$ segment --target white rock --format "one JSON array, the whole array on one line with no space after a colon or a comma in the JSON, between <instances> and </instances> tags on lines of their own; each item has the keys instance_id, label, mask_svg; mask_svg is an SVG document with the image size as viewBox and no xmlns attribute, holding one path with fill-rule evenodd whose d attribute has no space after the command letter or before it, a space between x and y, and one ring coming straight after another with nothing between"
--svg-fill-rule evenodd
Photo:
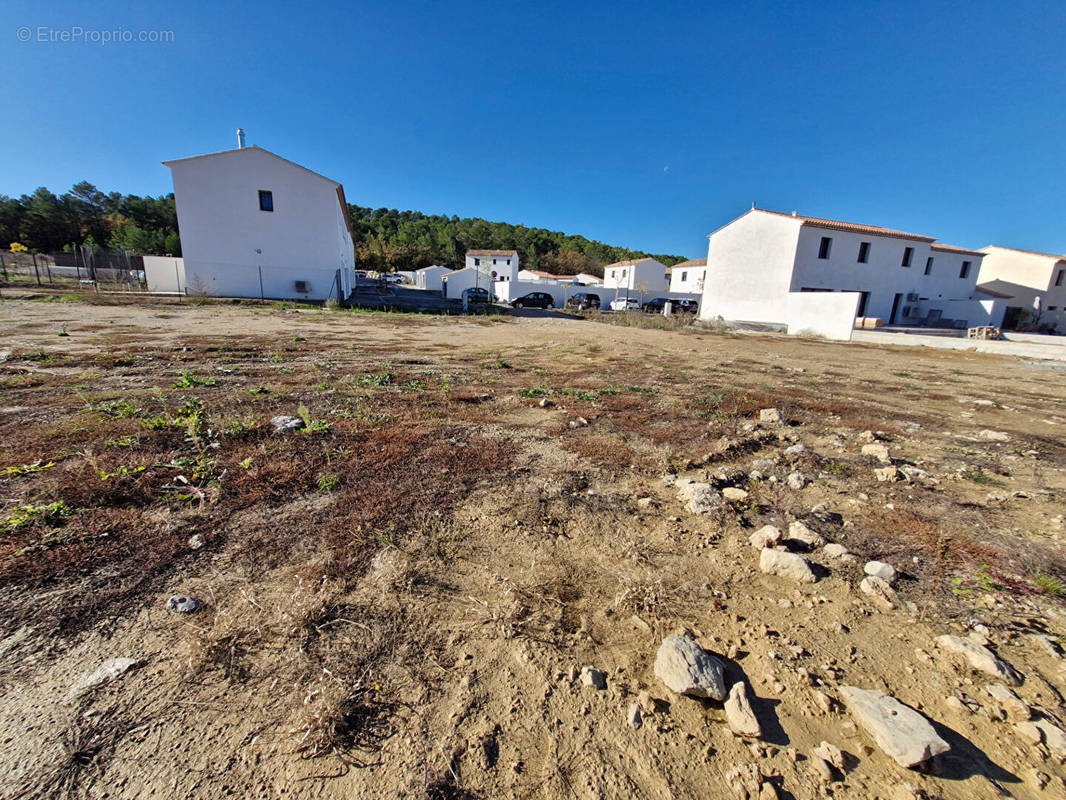
<instances>
[{"instance_id":1,"label":"white rock","mask_svg":"<svg viewBox=\"0 0 1066 800\"><path fill-rule=\"evenodd\" d=\"M1016 733L1023 739L1030 744L1035 746L1040 744L1043 740L1043 734L1040 728L1034 723L1027 721L1017 723L1013 726Z\"/></svg>"},{"instance_id":2,"label":"white rock","mask_svg":"<svg viewBox=\"0 0 1066 800\"><path fill-rule=\"evenodd\" d=\"M874 457L883 464L891 464L892 462L887 445L882 444L872 443L863 445L861 449L862 454Z\"/></svg>"},{"instance_id":3,"label":"white rock","mask_svg":"<svg viewBox=\"0 0 1066 800\"><path fill-rule=\"evenodd\" d=\"M890 611L902 606L900 599L888 582L876 576L871 575L862 580L859 587L862 592L871 597L876 605L884 611Z\"/></svg>"},{"instance_id":4,"label":"white rock","mask_svg":"<svg viewBox=\"0 0 1066 800\"><path fill-rule=\"evenodd\" d=\"M761 727L751 707L747 694L745 683L738 682L733 685L725 702L724 708L730 730L737 736L753 738L760 738L762 734Z\"/></svg>"},{"instance_id":5,"label":"white rock","mask_svg":"<svg viewBox=\"0 0 1066 800\"><path fill-rule=\"evenodd\" d=\"M607 686L605 673L590 666L586 666L581 670L580 677L582 684L592 687L598 690L604 690Z\"/></svg>"},{"instance_id":6,"label":"white rock","mask_svg":"<svg viewBox=\"0 0 1066 800\"><path fill-rule=\"evenodd\" d=\"M749 493L743 489L735 487L727 487L722 490L722 495L727 501L736 502L747 500L749 496Z\"/></svg>"},{"instance_id":7,"label":"white rock","mask_svg":"<svg viewBox=\"0 0 1066 800\"><path fill-rule=\"evenodd\" d=\"M825 539L819 534L808 527L802 522L797 520L790 523L788 533L788 540L799 542L812 550L825 544Z\"/></svg>"},{"instance_id":8,"label":"white rock","mask_svg":"<svg viewBox=\"0 0 1066 800\"><path fill-rule=\"evenodd\" d=\"M1006 685L998 684L986 687L985 691L1005 709L1010 719L1015 722L1028 721L1032 715L1030 707L1024 702Z\"/></svg>"},{"instance_id":9,"label":"white rock","mask_svg":"<svg viewBox=\"0 0 1066 800\"><path fill-rule=\"evenodd\" d=\"M805 451L805 447L802 443L798 443L785 448L783 451L785 455L797 455Z\"/></svg>"},{"instance_id":10,"label":"white rock","mask_svg":"<svg viewBox=\"0 0 1066 800\"><path fill-rule=\"evenodd\" d=\"M104 662L97 668L83 674L67 694L67 700L75 699L104 685L116 679L138 664L138 660L131 658L113 658Z\"/></svg>"},{"instance_id":11,"label":"white rock","mask_svg":"<svg viewBox=\"0 0 1066 800\"><path fill-rule=\"evenodd\" d=\"M824 546L823 551L827 556L834 558L842 558L849 554L847 549L844 545L837 543L829 543Z\"/></svg>"},{"instance_id":12,"label":"white rock","mask_svg":"<svg viewBox=\"0 0 1066 800\"><path fill-rule=\"evenodd\" d=\"M878 747L903 767L911 768L949 750L949 744L938 736L932 725L920 714L892 697L877 690L867 690L850 686L842 686L839 690L844 703L855 720L874 740Z\"/></svg>"},{"instance_id":13,"label":"white rock","mask_svg":"<svg viewBox=\"0 0 1066 800\"><path fill-rule=\"evenodd\" d=\"M792 472L787 477L786 482L789 487L794 490L802 490L807 484L807 480L800 472Z\"/></svg>"},{"instance_id":14,"label":"white rock","mask_svg":"<svg viewBox=\"0 0 1066 800\"><path fill-rule=\"evenodd\" d=\"M636 703L631 703L628 709L627 719L630 726L635 729L639 729L643 723L643 715L640 706Z\"/></svg>"},{"instance_id":15,"label":"white rock","mask_svg":"<svg viewBox=\"0 0 1066 800\"><path fill-rule=\"evenodd\" d=\"M1040 731L1043 735L1044 742L1053 753L1060 755L1066 755L1066 732L1045 719L1041 719L1033 723Z\"/></svg>"},{"instance_id":16,"label":"white rock","mask_svg":"<svg viewBox=\"0 0 1066 800\"><path fill-rule=\"evenodd\" d=\"M897 576L895 568L885 562L877 561L868 561L863 568L866 575L878 577L890 584L894 582Z\"/></svg>"},{"instance_id":17,"label":"white rock","mask_svg":"<svg viewBox=\"0 0 1066 800\"><path fill-rule=\"evenodd\" d=\"M790 578L802 582L813 583L818 579L812 570L808 561L798 554L768 548L764 548L760 555L759 569L764 573Z\"/></svg>"},{"instance_id":18,"label":"white rock","mask_svg":"<svg viewBox=\"0 0 1066 800\"><path fill-rule=\"evenodd\" d=\"M297 416L276 416L271 419L271 424L276 432L283 433L295 432L304 428L305 424L303 419Z\"/></svg>"},{"instance_id":19,"label":"white rock","mask_svg":"<svg viewBox=\"0 0 1066 800\"><path fill-rule=\"evenodd\" d=\"M695 482L687 482L678 484L678 498L685 503L686 510L695 514L706 514L717 510L721 505L721 497L717 491L707 483Z\"/></svg>"},{"instance_id":20,"label":"white rock","mask_svg":"<svg viewBox=\"0 0 1066 800\"><path fill-rule=\"evenodd\" d=\"M782 538L782 531L772 525L765 525L750 536L749 541L753 547L760 550L778 543Z\"/></svg>"},{"instance_id":21,"label":"white rock","mask_svg":"<svg viewBox=\"0 0 1066 800\"><path fill-rule=\"evenodd\" d=\"M995 677L1012 686L1022 685L1022 677L1010 664L999 658L987 648L968 639L951 635L942 635L936 638L936 644L943 649L964 656L971 668Z\"/></svg>"},{"instance_id":22,"label":"white rock","mask_svg":"<svg viewBox=\"0 0 1066 800\"><path fill-rule=\"evenodd\" d=\"M977 434L979 438L989 441L1000 442L1007 442L1010 438L1007 433L986 429L981 431Z\"/></svg>"},{"instance_id":23,"label":"white rock","mask_svg":"<svg viewBox=\"0 0 1066 800\"><path fill-rule=\"evenodd\" d=\"M822 759L843 774L846 768L846 763L842 751L837 747L828 742L823 740L818 747L813 750L812 754Z\"/></svg>"},{"instance_id":24,"label":"white rock","mask_svg":"<svg viewBox=\"0 0 1066 800\"><path fill-rule=\"evenodd\" d=\"M903 474L896 466L888 466L886 467L874 469L874 475L879 482L895 482L901 479Z\"/></svg>"},{"instance_id":25,"label":"white rock","mask_svg":"<svg viewBox=\"0 0 1066 800\"><path fill-rule=\"evenodd\" d=\"M670 689L678 694L724 700L726 696L724 668L721 662L689 637L673 634L664 639L657 653L654 669L655 675Z\"/></svg>"},{"instance_id":26,"label":"white rock","mask_svg":"<svg viewBox=\"0 0 1066 800\"><path fill-rule=\"evenodd\" d=\"M666 475L662 478L662 482L663 486L668 487L672 486L678 481L678 477L675 473L671 473Z\"/></svg>"},{"instance_id":27,"label":"white rock","mask_svg":"<svg viewBox=\"0 0 1066 800\"><path fill-rule=\"evenodd\" d=\"M759 422L766 424L778 424L782 422L782 417L780 411L775 408L760 409L759 416Z\"/></svg>"}]
</instances>

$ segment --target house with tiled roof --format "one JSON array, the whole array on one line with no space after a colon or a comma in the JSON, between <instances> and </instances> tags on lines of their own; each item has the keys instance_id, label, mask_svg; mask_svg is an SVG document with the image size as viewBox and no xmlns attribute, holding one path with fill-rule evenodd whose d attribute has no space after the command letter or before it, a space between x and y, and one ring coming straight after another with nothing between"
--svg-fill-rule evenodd
<instances>
[{"instance_id":1,"label":"house with tiled roof","mask_svg":"<svg viewBox=\"0 0 1066 800\"><path fill-rule=\"evenodd\" d=\"M494 281L516 281L519 270L519 256L516 250L470 250L465 253L465 267L477 269L491 276Z\"/></svg>"},{"instance_id":2,"label":"house with tiled roof","mask_svg":"<svg viewBox=\"0 0 1066 800\"><path fill-rule=\"evenodd\" d=\"M603 287L607 289L621 289L636 296L655 295L668 291L669 282L666 276L666 265L651 257L625 260L606 265L604 269Z\"/></svg>"},{"instance_id":3,"label":"house with tiled roof","mask_svg":"<svg viewBox=\"0 0 1066 800\"><path fill-rule=\"evenodd\" d=\"M1066 255L1051 254L990 245L980 250L984 255L978 277L978 290L1004 294L1010 297L1003 325L1008 328L1023 327L1066 332Z\"/></svg>"},{"instance_id":4,"label":"house with tiled roof","mask_svg":"<svg viewBox=\"0 0 1066 800\"><path fill-rule=\"evenodd\" d=\"M706 270L706 259L695 259L678 263L666 270L669 281L670 292L687 293L702 293L705 284Z\"/></svg>"},{"instance_id":5,"label":"house with tiled roof","mask_svg":"<svg viewBox=\"0 0 1066 800\"><path fill-rule=\"evenodd\" d=\"M849 338L855 317L878 319L885 325L961 328L999 324L1005 307L1003 300L979 292L976 281L985 253L938 243L934 237L891 228L754 208L709 235L705 279L700 314L705 318L781 324L815 332L830 330L833 338Z\"/></svg>"}]
</instances>

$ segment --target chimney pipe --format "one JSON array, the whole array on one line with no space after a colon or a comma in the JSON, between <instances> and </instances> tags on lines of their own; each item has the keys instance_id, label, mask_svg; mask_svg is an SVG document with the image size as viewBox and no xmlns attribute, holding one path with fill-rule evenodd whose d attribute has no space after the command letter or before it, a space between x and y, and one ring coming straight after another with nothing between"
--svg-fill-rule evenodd
<instances>
[{"instance_id":1,"label":"chimney pipe","mask_svg":"<svg viewBox=\"0 0 1066 800\"><path fill-rule=\"evenodd\" d=\"M245 130L242 128L238 128L236 132L237 134L238 149L242 149L245 148Z\"/></svg>"}]
</instances>

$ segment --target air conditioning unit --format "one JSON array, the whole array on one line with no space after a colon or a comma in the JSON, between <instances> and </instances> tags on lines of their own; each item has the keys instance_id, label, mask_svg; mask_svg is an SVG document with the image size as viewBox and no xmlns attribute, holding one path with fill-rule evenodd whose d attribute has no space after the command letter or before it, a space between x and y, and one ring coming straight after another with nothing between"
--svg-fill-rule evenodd
<instances>
[{"instance_id":1,"label":"air conditioning unit","mask_svg":"<svg viewBox=\"0 0 1066 800\"><path fill-rule=\"evenodd\" d=\"M906 302L917 302L919 299L919 293L908 293L906 296Z\"/></svg>"},{"instance_id":2,"label":"air conditioning unit","mask_svg":"<svg viewBox=\"0 0 1066 800\"><path fill-rule=\"evenodd\" d=\"M301 280L294 281L294 292L306 294L309 293L310 289L309 282Z\"/></svg>"}]
</instances>

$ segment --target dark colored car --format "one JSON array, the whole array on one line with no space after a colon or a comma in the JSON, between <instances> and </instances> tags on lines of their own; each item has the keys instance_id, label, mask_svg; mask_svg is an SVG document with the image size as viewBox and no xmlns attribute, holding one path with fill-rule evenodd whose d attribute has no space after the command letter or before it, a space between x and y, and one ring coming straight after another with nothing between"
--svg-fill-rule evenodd
<instances>
[{"instance_id":1,"label":"dark colored car","mask_svg":"<svg viewBox=\"0 0 1066 800\"><path fill-rule=\"evenodd\" d=\"M644 303L642 311L652 313L661 313L668 301L672 304L672 311L676 313L686 312L687 313L696 313L698 310L698 301L687 299L670 299L669 298L654 298Z\"/></svg>"},{"instance_id":2,"label":"dark colored car","mask_svg":"<svg viewBox=\"0 0 1066 800\"><path fill-rule=\"evenodd\" d=\"M661 313L669 299L659 297L646 301L642 306L642 311L650 313Z\"/></svg>"},{"instance_id":3,"label":"dark colored car","mask_svg":"<svg viewBox=\"0 0 1066 800\"><path fill-rule=\"evenodd\" d=\"M566 306L580 310L595 309L599 309L601 305L600 297L596 294L588 293L576 293L567 299Z\"/></svg>"},{"instance_id":4,"label":"dark colored car","mask_svg":"<svg viewBox=\"0 0 1066 800\"><path fill-rule=\"evenodd\" d=\"M532 292L512 300L511 306L515 308L554 308L555 303L552 295L545 292Z\"/></svg>"},{"instance_id":5,"label":"dark colored car","mask_svg":"<svg viewBox=\"0 0 1066 800\"><path fill-rule=\"evenodd\" d=\"M683 299L674 301L674 310L695 314L698 312L699 305L698 301L689 299Z\"/></svg>"},{"instance_id":6,"label":"dark colored car","mask_svg":"<svg viewBox=\"0 0 1066 800\"><path fill-rule=\"evenodd\" d=\"M469 305L484 304L489 304L492 298L486 289L479 287L471 287L462 291L461 298L465 299Z\"/></svg>"}]
</instances>

